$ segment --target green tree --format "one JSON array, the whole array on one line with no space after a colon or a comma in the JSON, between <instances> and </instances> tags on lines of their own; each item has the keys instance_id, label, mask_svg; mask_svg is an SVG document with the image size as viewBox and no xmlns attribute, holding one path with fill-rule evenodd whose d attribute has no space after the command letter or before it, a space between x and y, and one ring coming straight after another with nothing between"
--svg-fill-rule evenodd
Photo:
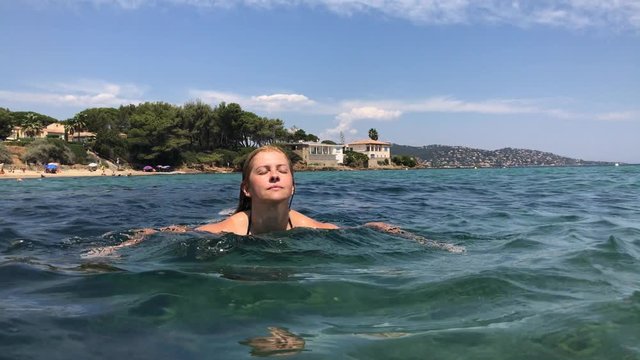
<instances>
[{"instance_id":1,"label":"green tree","mask_svg":"<svg viewBox=\"0 0 640 360\"><path fill-rule=\"evenodd\" d=\"M268 144L272 144L280 140L286 140L286 132L283 121L279 119L271 119L264 117L257 117L254 122L253 132L250 134L252 146L259 147Z\"/></svg>"},{"instance_id":2,"label":"green tree","mask_svg":"<svg viewBox=\"0 0 640 360\"><path fill-rule=\"evenodd\" d=\"M4 163L5 164L12 164L13 162L12 156L10 151L9 150L5 145L0 143L0 164Z\"/></svg>"},{"instance_id":3,"label":"green tree","mask_svg":"<svg viewBox=\"0 0 640 360\"><path fill-rule=\"evenodd\" d=\"M71 135L77 134L77 142L80 143L80 133L87 129L87 113L83 112L76 114L73 118L66 121L64 126L66 131Z\"/></svg>"},{"instance_id":4,"label":"green tree","mask_svg":"<svg viewBox=\"0 0 640 360\"><path fill-rule=\"evenodd\" d=\"M10 109L0 108L0 140L4 140L11 134L14 124L14 120Z\"/></svg>"},{"instance_id":5,"label":"green tree","mask_svg":"<svg viewBox=\"0 0 640 360\"><path fill-rule=\"evenodd\" d=\"M21 123L21 126L24 134L28 137L35 137L41 133L43 129L43 124L39 120L37 114L32 112L28 112L24 117Z\"/></svg>"},{"instance_id":6,"label":"green tree","mask_svg":"<svg viewBox=\"0 0 640 360\"><path fill-rule=\"evenodd\" d=\"M292 138L291 140L295 142L300 141L304 141L315 142L319 141L319 139L316 135L312 134L307 134L303 129L299 129L293 133Z\"/></svg>"},{"instance_id":7,"label":"green tree","mask_svg":"<svg viewBox=\"0 0 640 360\"><path fill-rule=\"evenodd\" d=\"M22 160L26 162L45 164L51 162L57 162L63 164L72 164L75 160L73 153L66 144L65 142L59 139L36 139L27 146L25 154L22 156Z\"/></svg>"},{"instance_id":8,"label":"green tree","mask_svg":"<svg viewBox=\"0 0 640 360\"><path fill-rule=\"evenodd\" d=\"M378 133L376 129L374 128L370 128L368 132L368 135L371 140L378 140Z\"/></svg>"},{"instance_id":9,"label":"green tree","mask_svg":"<svg viewBox=\"0 0 640 360\"><path fill-rule=\"evenodd\" d=\"M392 157L392 162L396 165L400 166L411 167L411 168L417 166L417 162L415 158L407 155L396 155Z\"/></svg>"},{"instance_id":10,"label":"green tree","mask_svg":"<svg viewBox=\"0 0 640 360\"><path fill-rule=\"evenodd\" d=\"M123 132L128 129L122 125L120 120L121 118L119 110L114 108L90 108L82 111L75 115L74 118L81 119L84 124L83 129L96 134L102 130L113 130Z\"/></svg>"},{"instance_id":11,"label":"green tree","mask_svg":"<svg viewBox=\"0 0 640 360\"><path fill-rule=\"evenodd\" d=\"M214 110L217 115L219 128L218 139L218 145L223 148L230 149L238 149L242 147L241 134L237 131L239 126L241 126L242 122L241 118L243 114L243 111L239 104L233 103L227 104L222 101Z\"/></svg>"},{"instance_id":12,"label":"green tree","mask_svg":"<svg viewBox=\"0 0 640 360\"><path fill-rule=\"evenodd\" d=\"M49 116L35 112L31 111L18 111L16 112L12 112L12 116L14 120L14 125L20 126L26 121L36 122L40 124L41 127L45 127L50 124L58 121L58 120Z\"/></svg>"},{"instance_id":13,"label":"green tree","mask_svg":"<svg viewBox=\"0 0 640 360\"><path fill-rule=\"evenodd\" d=\"M357 152L349 150L345 152L344 165L351 167L359 168L363 168L368 167L368 159L367 155Z\"/></svg>"},{"instance_id":14,"label":"green tree","mask_svg":"<svg viewBox=\"0 0 640 360\"><path fill-rule=\"evenodd\" d=\"M158 102L160 103L146 103L139 105L130 117L131 128L129 132L127 140L131 162L140 165L152 164L177 165L182 162L181 152L187 150L189 143L189 133L181 128L181 119L178 115L179 109L171 104Z\"/></svg>"},{"instance_id":15,"label":"green tree","mask_svg":"<svg viewBox=\"0 0 640 360\"><path fill-rule=\"evenodd\" d=\"M218 115L210 105L198 101L192 102L188 102L179 109L180 127L188 133L189 147L192 151L199 152L206 152L214 150L218 144L219 134Z\"/></svg>"},{"instance_id":16,"label":"green tree","mask_svg":"<svg viewBox=\"0 0 640 360\"><path fill-rule=\"evenodd\" d=\"M122 137L118 131L111 129L102 129L97 132L95 140L92 145L92 150L101 157L114 161L118 158L124 160L129 158L127 143L126 139Z\"/></svg>"}]
</instances>

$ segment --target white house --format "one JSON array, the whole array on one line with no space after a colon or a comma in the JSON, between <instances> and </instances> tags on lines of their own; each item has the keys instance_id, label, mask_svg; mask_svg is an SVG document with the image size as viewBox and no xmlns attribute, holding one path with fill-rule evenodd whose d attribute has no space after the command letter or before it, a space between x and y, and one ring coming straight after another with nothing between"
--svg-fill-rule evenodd
<instances>
[{"instance_id":1,"label":"white house","mask_svg":"<svg viewBox=\"0 0 640 360\"><path fill-rule=\"evenodd\" d=\"M344 162L344 156L343 145L337 144L329 144L313 142L299 142L297 143L292 143L282 144L300 156L305 163L311 166L333 167Z\"/></svg>"},{"instance_id":2,"label":"white house","mask_svg":"<svg viewBox=\"0 0 640 360\"><path fill-rule=\"evenodd\" d=\"M377 167L381 163L385 162L390 163L391 159L391 152L390 154L391 143L382 141L368 139L366 140L361 140L349 143L347 146L348 150L365 154L369 159L368 167Z\"/></svg>"}]
</instances>

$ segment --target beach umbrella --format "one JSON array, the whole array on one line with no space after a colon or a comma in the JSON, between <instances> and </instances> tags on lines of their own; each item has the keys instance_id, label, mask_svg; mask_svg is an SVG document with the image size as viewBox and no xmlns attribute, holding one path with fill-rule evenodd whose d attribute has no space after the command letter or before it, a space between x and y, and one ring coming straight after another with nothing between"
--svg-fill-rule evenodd
<instances>
[{"instance_id":1,"label":"beach umbrella","mask_svg":"<svg viewBox=\"0 0 640 360\"><path fill-rule=\"evenodd\" d=\"M152 171L153 169L153 167L149 165L148 165L144 167L143 170L144 171Z\"/></svg>"}]
</instances>

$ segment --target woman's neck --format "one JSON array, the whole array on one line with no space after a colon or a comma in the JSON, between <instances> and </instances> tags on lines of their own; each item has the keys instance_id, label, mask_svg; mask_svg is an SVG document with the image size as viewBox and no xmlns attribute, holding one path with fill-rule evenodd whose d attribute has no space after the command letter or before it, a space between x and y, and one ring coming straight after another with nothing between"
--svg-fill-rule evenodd
<instances>
[{"instance_id":1,"label":"woman's neck","mask_svg":"<svg viewBox=\"0 0 640 360\"><path fill-rule=\"evenodd\" d=\"M278 204L260 203L261 204L252 203L252 207L249 216L251 217L250 222L250 228L249 230L251 234L257 234L275 231L282 231L287 229L289 222L289 207L287 202L277 203Z\"/></svg>"}]
</instances>

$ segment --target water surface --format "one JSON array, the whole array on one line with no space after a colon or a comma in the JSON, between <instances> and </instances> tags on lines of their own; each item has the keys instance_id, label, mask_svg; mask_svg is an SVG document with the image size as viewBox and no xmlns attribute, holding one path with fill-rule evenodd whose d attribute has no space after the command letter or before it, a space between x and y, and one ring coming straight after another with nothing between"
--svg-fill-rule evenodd
<instances>
[{"instance_id":1,"label":"water surface","mask_svg":"<svg viewBox=\"0 0 640 360\"><path fill-rule=\"evenodd\" d=\"M305 346L289 358L416 359L640 359L640 166L609 167L296 173L297 191L292 207L312 217L343 226L339 231L302 229L256 237L158 233L137 245L121 250L116 257L99 259L82 257L92 248L120 244L138 228L175 224L194 225L220 220L236 205L240 175L232 174L36 179L0 182L0 359L98 359L122 357L140 359L235 359L278 354L258 351L249 345L250 339L269 336L270 328L294 334ZM369 221L385 221L432 240L466 247L465 254L456 254L358 226Z\"/></svg>"}]
</instances>

